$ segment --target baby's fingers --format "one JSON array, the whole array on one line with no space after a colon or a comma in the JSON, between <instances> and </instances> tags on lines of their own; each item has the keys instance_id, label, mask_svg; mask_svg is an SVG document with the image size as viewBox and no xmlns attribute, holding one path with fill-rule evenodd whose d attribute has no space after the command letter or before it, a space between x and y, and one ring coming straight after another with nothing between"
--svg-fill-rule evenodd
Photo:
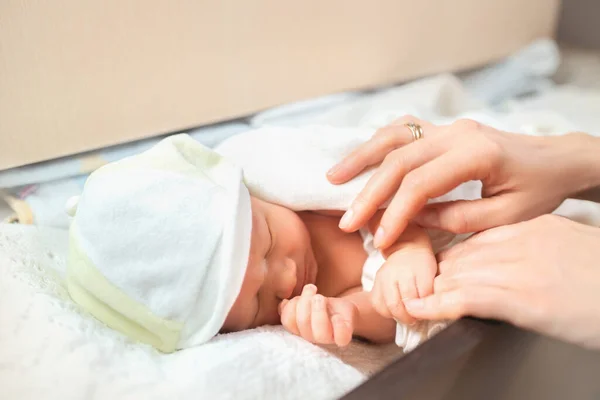
<instances>
[{"instance_id":1,"label":"baby's fingers","mask_svg":"<svg viewBox=\"0 0 600 400\"><path fill-rule=\"evenodd\" d=\"M339 314L334 314L331 319L333 327L333 331L334 341L337 346L342 347L347 346L351 342L353 334L353 321L349 321L345 320L343 316Z\"/></svg>"},{"instance_id":2,"label":"baby's fingers","mask_svg":"<svg viewBox=\"0 0 600 400\"><path fill-rule=\"evenodd\" d=\"M431 295L433 292L433 284L438 268L437 261L432 251L427 250L427 251L414 252L414 256L409 260L415 279L416 288L418 297L422 298Z\"/></svg>"},{"instance_id":3,"label":"baby's fingers","mask_svg":"<svg viewBox=\"0 0 600 400\"><path fill-rule=\"evenodd\" d=\"M376 312L382 316L382 317L392 319L393 317L385 303L385 298L383 292L383 288L385 285L381 279L376 278L375 281L374 286L371 292L371 303Z\"/></svg>"},{"instance_id":4,"label":"baby's fingers","mask_svg":"<svg viewBox=\"0 0 600 400\"><path fill-rule=\"evenodd\" d=\"M374 308L379 314L385 318L392 318L403 323L408 324L414 323L414 318L407 312L404 306L403 300L411 298L415 298L419 297L415 278L410 269L404 267L400 265L394 265L390 258L379 271L376 276L372 299L372 304Z\"/></svg>"},{"instance_id":5,"label":"baby's fingers","mask_svg":"<svg viewBox=\"0 0 600 400\"><path fill-rule=\"evenodd\" d=\"M388 284L384 286L384 298L385 304L394 319L405 324L411 324L416 320L406 311L403 300L418 297L417 294L416 284L413 276L407 274L398 281L394 280L390 280Z\"/></svg>"},{"instance_id":6,"label":"baby's fingers","mask_svg":"<svg viewBox=\"0 0 600 400\"><path fill-rule=\"evenodd\" d=\"M311 342L314 341L311 322L312 303L312 299L316 293L317 289L314 285L306 285L303 289L301 296L299 298L296 313L298 330L303 338Z\"/></svg>"},{"instance_id":7,"label":"baby's fingers","mask_svg":"<svg viewBox=\"0 0 600 400\"><path fill-rule=\"evenodd\" d=\"M326 299L321 295L316 294L312 299L311 321L312 333L315 343L324 344L329 344L333 343L333 328L326 307Z\"/></svg>"},{"instance_id":8,"label":"baby's fingers","mask_svg":"<svg viewBox=\"0 0 600 400\"><path fill-rule=\"evenodd\" d=\"M297 325L296 310L297 304L299 297L296 297L291 300L283 300L280 305L281 322L285 329L294 334L300 336L300 332Z\"/></svg>"}]
</instances>

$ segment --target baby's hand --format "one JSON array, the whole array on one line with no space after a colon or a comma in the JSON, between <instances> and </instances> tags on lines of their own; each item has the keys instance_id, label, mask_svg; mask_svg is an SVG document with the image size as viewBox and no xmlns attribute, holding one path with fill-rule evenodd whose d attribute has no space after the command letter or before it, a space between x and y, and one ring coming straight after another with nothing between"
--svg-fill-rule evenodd
<instances>
[{"instance_id":1,"label":"baby's hand","mask_svg":"<svg viewBox=\"0 0 600 400\"><path fill-rule=\"evenodd\" d=\"M353 334L355 314L357 310L355 305L348 300L341 298L330 298L317 294L317 287L311 284L304 286L302 294L289 300L283 300L279 308L282 325L290 332L302 337L310 342L318 344L335 344L341 347L350 343Z\"/></svg>"},{"instance_id":2,"label":"baby's hand","mask_svg":"<svg viewBox=\"0 0 600 400\"><path fill-rule=\"evenodd\" d=\"M412 324L416 320L406 312L403 300L424 297L433 293L433 284L437 271L437 262L435 256L430 248L421 247L419 248L405 248L397 251L390 255L377 273L372 292L372 305L379 314L386 318L393 318L400 322L407 324Z\"/></svg>"}]
</instances>

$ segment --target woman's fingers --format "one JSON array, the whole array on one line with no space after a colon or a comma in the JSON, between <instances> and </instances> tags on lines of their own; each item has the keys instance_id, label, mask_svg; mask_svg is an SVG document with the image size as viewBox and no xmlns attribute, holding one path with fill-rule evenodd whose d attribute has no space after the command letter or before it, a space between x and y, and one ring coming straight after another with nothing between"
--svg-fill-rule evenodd
<instances>
[{"instance_id":1,"label":"woman's fingers","mask_svg":"<svg viewBox=\"0 0 600 400\"><path fill-rule=\"evenodd\" d=\"M378 314L385 318L394 318L387 306L386 301L383 290L385 286L383 283L376 279L372 292L371 301L373 307Z\"/></svg>"},{"instance_id":2,"label":"woman's fingers","mask_svg":"<svg viewBox=\"0 0 600 400\"><path fill-rule=\"evenodd\" d=\"M519 313L526 303L524 298L517 292L501 288L485 286L462 286L454 290L434 294L422 299L413 299L405 302L406 310L414 317L420 319L434 320L455 319L465 316L472 316L482 318L498 319L512 322L520 319Z\"/></svg>"},{"instance_id":3,"label":"woman's fingers","mask_svg":"<svg viewBox=\"0 0 600 400\"><path fill-rule=\"evenodd\" d=\"M474 269L487 268L498 262L502 262L515 258L510 256L513 252L510 245L507 246L503 243L481 243L474 240L468 239L462 242L442 253L442 256L438 255L438 267L440 275L448 275L455 274Z\"/></svg>"},{"instance_id":4,"label":"woman's fingers","mask_svg":"<svg viewBox=\"0 0 600 400\"><path fill-rule=\"evenodd\" d=\"M405 127L389 126L381 129L385 131L385 135L376 135L356 149L339 163L328 171L327 176L331 183L338 184L344 183L357 176L367 167L381 163L387 154L391 152L395 149L407 143L404 139L405 135L399 134L392 134L386 131L393 131L409 130Z\"/></svg>"},{"instance_id":5,"label":"woman's fingers","mask_svg":"<svg viewBox=\"0 0 600 400\"><path fill-rule=\"evenodd\" d=\"M505 219L503 213L507 211L501 197L495 197L478 200L461 200L432 204L425 207L414 219L415 222L424 227L442 230L459 234L463 233L476 232L502 224L500 220Z\"/></svg>"},{"instance_id":6,"label":"woman's fingers","mask_svg":"<svg viewBox=\"0 0 600 400\"><path fill-rule=\"evenodd\" d=\"M345 183L359 174L367 167L378 164L393 150L413 141L412 132L404 125L409 122L416 123L422 126L424 130L430 131L435 126L411 116L404 116L389 125L379 129L370 140L360 146L340 162L331 168L327 175L331 183L338 184Z\"/></svg>"},{"instance_id":7,"label":"woman's fingers","mask_svg":"<svg viewBox=\"0 0 600 400\"><path fill-rule=\"evenodd\" d=\"M437 229L459 234L473 232L477 232L504 225L513 223L519 221L519 216L512 211L510 206L517 200L515 195L507 194L493 197L475 200L461 200L431 204L423 208L414 219L414 221L425 228Z\"/></svg>"},{"instance_id":8,"label":"woman's fingers","mask_svg":"<svg viewBox=\"0 0 600 400\"><path fill-rule=\"evenodd\" d=\"M445 261L450 261L455 262L461 260L465 256L479 250L483 245L493 245L509 241L510 240L519 238L522 228L522 224L512 224L498 227L474 234L467 239L447 249L442 251L437 254L437 259L440 269L440 273L446 272L445 268L452 264Z\"/></svg>"},{"instance_id":9,"label":"woman's fingers","mask_svg":"<svg viewBox=\"0 0 600 400\"><path fill-rule=\"evenodd\" d=\"M381 220L378 234L375 235L374 245L379 248L385 248L394 243L402 232L410 220L416 216L429 200L446 194L464 182L483 179L488 172L485 167L486 163L473 158L473 149L466 147L455 150L449 151L418 168L414 169L405 176L400 187L385 212Z\"/></svg>"},{"instance_id":10,"label":"woman's fingers","mask_svg":"<svg viewBox=\"0 0 600 400\"><path fill-rule=\"evenodd\" d=\"M516 265L506 260L501 261L497 261L487 265L469 265L456 272L452 271L441 274L434 279L434 293L440 293L455 290L467 286L480 286L501 288L507 290L522 286L524 280L530 278L530 274L522 270L522 265Z\"/></svg>"},{"instance_id":11,"label":"woman's fingers","mask_svg":"<svg viewBox=\"0 0 600 400\"><path fill-rule=\"evenodd\" d=\"M354 200L350 208L342 218L340 222L340 228L347 232L353 232L366 224L377 211L398 189L407 174L431 160L441 155L444 151L444 142L439 142L422 140L410 145L396 150L387 155L384 161ZM401 231L405 228L407 222L398 221Z\"/></svg>"}]
</instances>

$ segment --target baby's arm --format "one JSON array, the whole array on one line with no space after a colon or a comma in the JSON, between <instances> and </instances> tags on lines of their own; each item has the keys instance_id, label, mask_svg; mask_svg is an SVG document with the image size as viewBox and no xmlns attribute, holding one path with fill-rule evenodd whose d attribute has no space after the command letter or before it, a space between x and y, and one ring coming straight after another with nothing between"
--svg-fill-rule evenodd
<instances>
[{"instance_id":1,"label":"baby's arm","mask_svg":"<svg viewBox=\"0 0 600 400\"><path fill-rule=\"evenodd\" d=\"M371 293L363 291L362 287L356 287L342 294L341 298L351 302L355 308L355 315L353 327L353 336L362 338L374 343L390 343L395 339L396 323L393 319L383 317L374 309L371 298Z\"/></svg>"},{"instance_id":2,"label":"baby's arm","mask_svg":"<svg viewBox=\"0 0 600 400\"><path fill-rule=\"evenodd\" d=\"M284 300L280 307L281 321L283 326L289 331L311 342L319 344L336 344L341 347L349 344L354 335L376 343L388 343L394 341L396 324L394 320L383 317L373 309L370 298L370 293L362 291L360 286L347 291L339 297L325 297L317 293L317 288L313 285L306 285L301 295L289 300Z\"/></svg>"}]
</instances>

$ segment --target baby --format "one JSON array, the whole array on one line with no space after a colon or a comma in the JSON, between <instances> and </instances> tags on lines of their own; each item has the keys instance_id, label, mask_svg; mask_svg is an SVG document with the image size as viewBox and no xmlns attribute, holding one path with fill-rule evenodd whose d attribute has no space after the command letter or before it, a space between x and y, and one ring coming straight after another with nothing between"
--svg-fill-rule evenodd
<instances>
[{"instance_id":1,"label":"baby","mask_svg":"<svg viewBox=\"0 0 600 400\"><path fill-rule=\"evenodd\" d=\"M184 135L175 135L165 139L147 152L101 167L89 177L82 194L67 205L72 217L67 283L72 298L101 321L134 339L168 352L204 343L220 332L233 332L265 325L282 325L289 331L314 343L346 345L356 336L377 343L393 342L399 322L408 325L416 321L404 310L402 299L426 296L432 292L437 266L431 239L426 231L411 224L398 241L382 254L373 250L371 240L379 218L374 218L366 229L348 235L337 228L342 211L322 210L296 212L250 194L244 182L242 170L225 157ZM374 286L365 288L365 271L370 263Z\"/></svg>"},{"instance_id":2,"label":"baby","mask_svg":"<svg viewBox=\"0 0 600 400\"><path fill-rule=\"evenodd\" d=\"M368 256L363 247L363 239L360 233L346 234L338 228L339 218L326 212L294 212L288 209L256 198L251 199L253 225L249 260L241 290L222 327L223 331L238 331L264 325L282 324L287 330L314 343L347 345L354 335L376 343L393 342L397 323L391 318L390 307L402 308L401 297L418 297L430 294L437 266L429 238L423 230L416 226L409 227L398 242L387 252L388 262L378 274L375 285L378 291L395 290L396 304L386 304L381 293L376 298L362 288L361 279L364 266ZM405 313L404 323L414 322L410 316ZM374 230L377 224L373 222L369 229ZM410 258L411 264L403 263Z\"/></svg>"}]
</instances>

